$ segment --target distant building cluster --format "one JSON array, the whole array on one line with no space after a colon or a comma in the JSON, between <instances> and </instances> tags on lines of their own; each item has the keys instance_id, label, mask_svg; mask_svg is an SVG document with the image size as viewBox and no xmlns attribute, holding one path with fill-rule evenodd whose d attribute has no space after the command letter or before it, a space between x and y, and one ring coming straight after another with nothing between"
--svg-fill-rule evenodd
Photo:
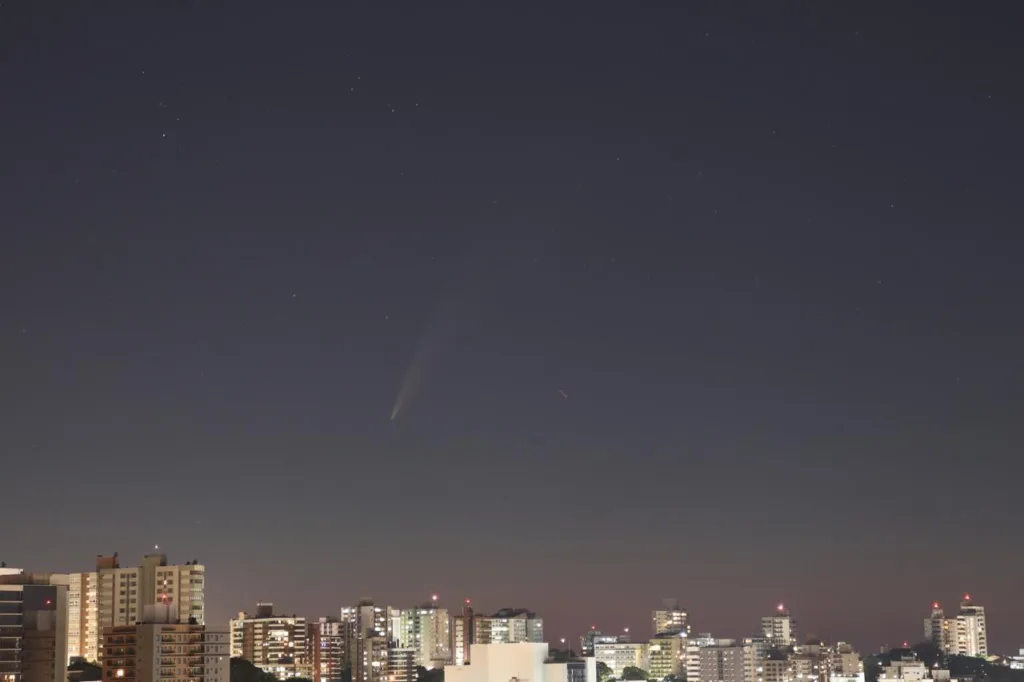
<instances>
[{"instance_id":1,"label":"distant building cluster","mask_svg":"<svg viewBox=\"0 0 1024 682\"><path fill-rule=\"evenodd\" d=\"M579 656L563 638L555 652L546 644L543 619L528 609L504 608L490 614L476 613L469 599L455 613L440 605L436 595L420 605L402 609L365 599L317 620L277 612L273 603L259 602L252 613L240 612L224 630L205 624L205 567L197 561L172 566L163 553L145 555L138 567L122 567L117 554L96 557L96 570L86 573L32 573L0 565L0 682L62 682L72 661L89 661L101 666L103 681L116 682L230 682L230 658L242 659L280 680L303 678L318 682L417 682L420 669L444 669L446 682L607 682L611 680L648 680L690 682L866 682L861 656L848 644L801 640L793 614L781 603L760 620L760 628L748 637L733 639L692 632L689 612L672 599L651 612L651 636L637 637L628 630L612 635L592 628L580 640ZM924 638L946 656L989 657L985 610L965 595L955 616L947 617L937 602L924 622ZM909 650L882 667L878 682L954 682L948 670L928 666ZM1010 668L1024 669L1024 651L997 660Z\"/></svg>"},{"instance_id":2,"label":"distant building cluster","mask_svg":"<svg viewBox=\"0 0 1024 682\"><path fill-rule=\"evenodd\" d=\"M946 654L978 657L986 657L988 653L987 630L985 612L984 608L973 603L969 594L966 594L955 617L947 618L939 603L935 602L930 616L924 620L924 633L926 640L931 642Z\"/></svg>"}]
</instances>

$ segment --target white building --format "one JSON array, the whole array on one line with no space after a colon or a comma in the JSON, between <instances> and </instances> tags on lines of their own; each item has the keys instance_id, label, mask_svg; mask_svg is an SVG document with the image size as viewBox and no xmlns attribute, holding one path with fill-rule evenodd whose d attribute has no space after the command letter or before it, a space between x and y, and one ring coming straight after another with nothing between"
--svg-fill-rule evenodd
<instances>
[{"instance_id":1,"label":"white building","mask_svg":"<svg viewBox=\"0 0 1024 682\"><path fill-rule=\"evenodd\" d=\"M860 656L850 644L843 642L838 642L831 650L831 676L836 677L855 677L858 675L863 676L863 663Z\"/></svg>"},{"instance_id":2,"label":"white building","mask_svg":"<svg viewBox=\"0 0 1024 682\"><path fill-rule=\"evenodd\" d=\"M961 655L977 657L984 657L988 655L987 636L987 625L984 607L973 604L969 595L965 595L956 619L955 640L956 653Z\"/></svg>"},{"instance_id":3,"label":"white building","mask_svg":"<svg viewBox=\"0 0 1024 682\"><path fill-rule=\"evenodd\" d=\"M700 682L700 649L704 647L714 645L716 641L710 633L703 633L688 638L686 646L685 661L686 678L687 682Z\"/></svg>"},{"instance_id":4,"label":"white building","mask_svg":"<svg viewBox=\"0 0 1024 682\"><path fill-rule=\"evenodd\" d=\"M474 615L473 644L480 644L519 643L523 642L540 643L544 642L543 631L543 619L537 617L536 614L525 609L513 609L508 608L500 610L491 616Z\"/></svg>"},{"instance_id":5,"label":"white building","mask_svg":"<svg viewBox=\"0 0 1024 682\"><path fill-rule=\"evenodd\" d=\"M352 682L382 682L387 669L389 644L393 636L394 620L392 616L394 609L388 606L379 606L369 599L363 599L354 607L344 607L341 612L341 621L351 623L354 641L349 647L352 669Z\"/></svg>"},{"instance_id":6,"label":"white building","mask_svg":"<svg viewBox=\"0 0 1024 682\"><path fill-rule=\"evenodd\" d=\"M144 607L156 604L165 604L173 611L178 622L203 624L205 615L205 567L193 561L182 565L168 565L166 554L153 554L144 556L140 567L121 567L117 553L111 556L97 556L95 572L53 575L53 583L67 585L69 602L68 623L68 659L80 657L90 661L102 661L102 630L107 627L133 625L141 620Z\"/></svg>"},{"instance_id":7,"label":"white building","mask_svg":"<svg viewBox=\"0 0 1024 682\"><path fill-rule=\"evenodd\" d=\"M899 680L906 682L918 682L929 678L929 672L926 665L915 657L907 656L900 660L893 661L887 666L883 667L882 671L879 677L879 681L886 680L888 681Z\"/></svg>"},{"instance_id":8,"label":"white building","mask_svg":"<svg viewBox=\"0 0 1024 682\"><path fill-rule=\"evenodd\" d=\"M788 647L797 644L796 629L796 624L789 611L781 602L776 608L774 615L762 617L762 632L771 645L777 647Z\"/></svg>"},{"instance_id":9,"label":"white building","mask_svg":"<svg viewBox=\"0 0 1024 682\"><path fill-rule=\"evenodd\" d=\"M947 654L983 657L988 656L987 635L987 624L984 608L973 603L969 594L964 596L960 609L955 618L946 618L938 603L934 603L931 615L924 620L925 637Z\"/></svg>"},{"instance_id":10,"label":"white building","mask_svg":"<svg viewBox=\"0 0 1024 682\"><path fill-rule=\"evenodd\" d=\"M682 632L689 633L688 614L686 610L679 606L678 602L671 600L666 600L662 609L656 610L652 612L652 634L656 636L663 633L678 633Z\"/></svg>"},{"instance_id":11,"label":"white building","mask_svg":"<svg viewBox=\"0 0 1024 682\"><path fill-rule=\"evenodd\" d=\"M525 643L470 645L470 664L459 666L446 666L445 671L445 682L597 682L596 660L593 656L580 661L554 663L549 661L549 652L547 643Z\"/></svg>"},{"instance_id":12,"label":"white building","mask_svg":"<svg viewBox=\"0 0 1024 682\"><path fill-rule=\"evenodd\" d=\"M648 672L653 680L662 680L669 677L677 678L682 677L685 671L687 637L685 632L677 632L675 633L664 633L650 638L648 651L649 665Z\"/></svg>"},{"instance_id":13,"label":"white building","mask_svg":"<svg viewBox=\"0 0 1024 682\"><path fill-rule=\"evenodd\" d=\"M635 667L647 671L649 667L649 644L645 642L595 642L593 659L608 666L613 676L617 678L621 676L623 671L627 667Z\"/></svg>"},{"instance_id":14,"label":"white building","mask_svg":"<svg viewBox=\"0 0 1024 682\"><path fill-rule=\"evenodd\" d=\"M393 610L391 616L393 634L392 639L402 648L416 649L415 665L427 668L440 667L452 662L451 620L447 609L439 608L432 603L410 609Z\"/></svg>"},{"instance_id":15,"label":"white building","mask_svg":"<svg viewBox=\"0 0 1024 682\"><path fill-rule=\"evenodd\" d=\"M230 649L232 657L239 657L249 661L257 667L283 680L292 677L312 678L313 666L308 656L307 643L308 630L305 618L300 616L274 615L272 603L262 602L257 604L256 615L241 613L230 621Z\"/></svg>"}]
</instances>

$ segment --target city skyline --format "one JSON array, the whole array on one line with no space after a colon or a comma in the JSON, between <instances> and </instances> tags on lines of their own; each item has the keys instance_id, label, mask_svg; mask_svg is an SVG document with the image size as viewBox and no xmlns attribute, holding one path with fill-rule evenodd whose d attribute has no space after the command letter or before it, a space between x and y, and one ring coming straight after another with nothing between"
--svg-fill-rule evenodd
<instances>
[{"instance_id":1,"label":"city skyline","mask_svg":"<svg viewBox=\"0 0 1024 682\"><path fill-rule=\"evenodd\" d=\"M410 605L435 592L453 607L467 597L488 608L526 606L544 615L548 638L577 637L589 626L646 630L663 597L680 598L696 630L742 637L779 601L791 606L805 633L851 641L864 651L919 638L931 605L969 591L988 607L992 651L1016 651L1024 609L1017 495L1024 428L1022 198L1017 181L1024 140L1018 20L1010 4L813 3L797 8L759 1L495 3L286 3L252 0L245 3L128 3L99 12L89 3L4 2L1 8L0 115L0 444L7 480L0 560L33 571L90 571L91 556L117 551L134 562L156 544L178 563L198 558L209 571L208 617L219 622L263 599L314 618L365 596Z\"/></svg>"},{"instance_id":2,"label":"city skyline","mask_svg":"<svg viewBox=\"0 0 1024 682\"><path fill-rule=\"evenodd\" d=\"M946 614L955 617L961 603L971 601L973 593L963 592L954 599L935 600L901 612L896 621L880 618L865 626L841 625L836 632L826 631L808 619L808 614L837 612L838 600L804 611L788 602L746 604L745 612L755 615L740 623L730 622L712 607L706 612L695 612L690 603L706 603L698 594L694 600L662 596L650 603L637 601L621 613L606 617L586 618L583 613L552 612L527 593L521 598L505 602L473 597L448 597L436 591L428 592L410 600L365 594L345 600L327 600L303 606L272 595L256 595L247 603L227 606L218 599L219 589L215 586L211 594L206 588L208 581L204 584L206 623L225 627L230 620L260 603L273 604L276 616L301 617L312 623L322 617L337 618L342 609L353 607L366 598L378 605L401 610L418 608L428 604L447 609L453 617L466 605L471 605L478 616L487 616L506 608L528 608L544 621L544 640L555 646L564 638L578 652L580 637L593 628L607 635L625 634L645 641L656 634L651 622L652 614L667 608L670 601L687 613L687 628L692 636L709 632L717 638L742 638L760 633L764 620L780 613L793 614L798 644L811 637L830 643L849 642L864 654L925 641L920 629L921 618L928 619L928 611L945 606ZM1022 646L1014 639L1021 636L1003 621L1004 606L994 602L983 601L988 619L996 615L995 637L989 638L988 652L997 655L1013 653ZM32 572L75 573L80 571L29 568L4 561L9 568ZM270 592L287 594L290 581L282 575ZM136 571L136 563L142 564L142 553L137 562L128 555L116 554L128 561L122 566L125 572ZM154 546L146 553L155 556L167 554L160 546ZM209 565L199 562L205 576L216 575ZM343 586L338 586L338 594L353 593ZM408 590L392 589L387 593L408 594ZM181 569L171 555L168 566ZM589 614L601 614L596 609Z\"/></svg>"}]
</instances>

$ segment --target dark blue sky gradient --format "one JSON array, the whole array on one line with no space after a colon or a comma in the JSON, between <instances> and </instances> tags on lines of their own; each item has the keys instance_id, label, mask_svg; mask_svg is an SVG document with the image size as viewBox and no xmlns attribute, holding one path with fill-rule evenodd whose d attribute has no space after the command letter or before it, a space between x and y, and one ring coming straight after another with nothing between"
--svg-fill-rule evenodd
<instances>
[{"instance_id":1,"label":"dark blue sky gradient","mask_svg":"<svg viewBox=\"0 0 1024 682\"><path fill-rule=\"evenodd\" d=\"M628 625L643 631L662 597L680 597L699 631L743 637L782 599L810 632L867 648L917 639L932 599L952 605L965 589L989 609L992 649L1003 654L1023 645L1012 624L1024 621L1018 494L1024 428L1020 160L1024 154L1021 60L1011 5L857 3L514 3L248 3L127 4L100 13L93 5L8 2L0 9L0 224L0 430L9 514L0 543L6 562L40 570L86 570L97 552L136 558L157 542L177 561L199 558L209 569L208 613L217 622L261 599L312 617L367 596L405 606L436 592L454 608L468 595L484 610L526 605L545 615L551 639ZM442 338L413 399L393 422L387 419L425 328Z\"/></svg>"}]
</instances>

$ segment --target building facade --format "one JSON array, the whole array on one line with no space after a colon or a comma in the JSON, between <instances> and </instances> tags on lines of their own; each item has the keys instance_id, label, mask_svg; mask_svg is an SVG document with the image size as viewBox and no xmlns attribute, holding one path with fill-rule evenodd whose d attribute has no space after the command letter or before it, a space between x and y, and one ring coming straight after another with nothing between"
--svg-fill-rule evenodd
<instances>
[{"instance_id":1,"label":"building facade","mask_svg":"<svg viewBox=\"0 0 1024 682\"><path fill-rule=\"evenodd\" d=\"M662 609L656 610L652 612L652 634L657 635L664 633L689 633L688 613L674 600L666 600Z\"/></svg>"},{"instance_id":2,"label":"building facade","mask_svg":"<svg viewBox=\"0 0 1024 682\"><path fill-rule=\"evenodd\" d=\"M619 642L595 643L594 648L594 658L596 662L606 664L611 671L612 676L619 678L626 667L635 667L647 671L649 666L649 645L645 642Z\"/></svg>"},{"instance_id":3,"label":"building facade","mask_svg":"<svg viewBox=\"0 0 1024 682\"><path fill-rule=\"evenodd\" d=\"M393 609L387 606L377 606L372 600L363 599L354 607L346 607L341 610L342 621L351 622L351 666L353 682L384 682L387 667L388 650L393 634Z\"/></svg>"},{"instance_id":4,"label":"building facade","mask_svg":"<svg viewBox=\"0 0 1024 682\"><path fill-rule=\"evenodd\" d=\"M648 672L653 680L663 680L667 678L680 678L685 675L686 651L687 638L683 632L669 634L657 635L650 640L648 648L649 667Z\"/></svg>"},{"instance_id":5,"label":"building facade","mask_svg":"<svg viewBox=\"0 0 1024 682\"><path fill-rule=\"evenodd\" d=\"M415 682L417 678L417 660L421 654L416 648L396 647L388 647L387 653L386 672L386 682Z\"/></svg>"},{"instance_id":6,"label":"building facade","mask_svg":"<svg viewBox=\"0 0 1024 682\"><path fill-rule=\"evenodd\" d=\"M104 628L102 647L103 676L104 682L230 682L230 642L227 630L208 629L205 625L179 622L178 609L165 604L147 606L140 617L140 622L126 626L122 625Z\"/></svg>"},{"instance_id":7,"label":"building facade","mask_svg":"<svg viewBox=\"0 0 1024 682\"><path fill-rule=\"evenodd\" d=\"M0 576L0 679L4 682L64 682L66 677L67 655L67 619L68 597L66 584L51 584L50 574L31 574L10 570Z\"/></svg>"},{"instance_id":8,"label":"building facade","mask_svg":"<svg viewBox=\"0 0 1024 682\"><path fill-rule=\"evenodd\" d=\"M863 664L859 655L852 645L842 642L838 642L832 649L832 654L831 673L833 677L855 677L860 674L863 674Z\"/></svg>"},{"instance_id":9,"label":"building facade","mask_svg":"<svg viewBox=\"0 0 1024 682\"><path fill-rule=\"evenodd\" d=\"M230 644L231 654L249 661L257 667L283 680L292 677L312 678L313 667L309 659L306 618L299 616L274 615L273 603L262 602L257 605L255 616L242 613L230 622Z\"/></svg>"},{"instance_id":10,"label":"building facade","mask_svg":"<svg viewBox=\"0 0 1024 682\"><path fill-rule=\"evenodd\" d=\"M466 598L462 613L452 618L451 628L452 634L452 643L451 648L453 665L464 665L470 662L469 654L471 645L474 639L474 612L470 600Z\"/></svg>"},{"instance_id":11,"label":"building facade","mask_svg":"<svg viewBox=\"0 0 1024 682\"><path fill-rule=\"evenodd\" d=\"M772 647L783 648L794 646L797 642L796 624L790 612L783 604L779 604L774 614L762 618L762 633Z\"/></svg>"},{"instance_id":12,"label":"building facade","mask_svg":"<svg viewBox=\"0 0 1024 682\"><path fill-rule=\"evenodd\" d=\"M445 682L597 682L596 661L592 656L583 661L551 662L547 644L522 642L513 644L471 645L471 663L463 666L452 666L445 669Z\"/></svg>"},{"instance_id":13,"label":"building facade","mask_svg":"<svg viewBox=\"0 0 1024 682\"><path fill-rule=\"evenodd\" d=\"M971 600L970 595L965 595L956 618L955 637L956 654L977 657L984 657L988 655L987 631L987 624L984 607L974 604Z\"/></svg>"},{"instance_id":14,"label":"building facade","mask_svg":"<svg viewBox=\"0 0 1024 682\"><path fill-rule=\"evenodd\" d=\"M92 572L55 575L53 580L68 586L69 603L68 626L68 660L76 657L95 662L101 661L102 655L101 639L105 627L132 625L140 621L144 607L160 603L170 607L180 622L188 623L191 619L200 624L205 623L205 567L195 561L180 565L169 565L165 554L145 555L139 567L122 567L117 553L109 556L96 556L96 570Z\"/></svg>"},{"instance_id":15,"label":"building facade","mask_svg":"<svg viewBox=\"0 0 1024 682\"><path fill-rule=\"evenodd\" d=\"M99 661L99 645L102 634L98 611L98 573L91 573L68 574L68 658L78 657L91 662Z\"/></svg>"},{"instance_id":16,"label":"building facade","mask_svg":"<svg viewBox=\"0 0 1024 682\"><path fill-rule=\"evenodd\" d=\"M452 642L451 621L447 609L439 608L434 603L408 609L394 610L392 614L392 639L399 648L410 648L416 651L415 665L427 668L442 667L452 662Z\"/></svg>"},{"instance_id":17,"label":"building facade","mask_svg":"<svg viewBox=\"0 0 1024 682\"><path fill-rule=\"evenodd\" d=\"M686 672L685 677L688 682L699 682L700 678L700 650L704 647L714 645L716 641L710 633L701 633L688 639L686 645L685 668Z\"/></svg>"},{"instance_id":18,"label":"building facade","mask_svg":"<svg viewBox=\"0 0 1024 682\"><path fill-rule=\"evenodd\" d=\"M347 666L345 646L346 642L346 624L337 619L322 617L316 622L308 625L307 644L309 648L308 657L312 667L312 682L340 682Z\"/></svg>"},{"instance_id":19,"label":"building facade","mask_svg":"<svg viewBox=\"0 0 1024 682\"><path fill-rule=\"evenodd\" d=\"M536 614L525 609L511 609L507 608L498 611L492 616L475 615L474 621L473 644L537 643L543 643L544 639L543 630L543 619L537 617Z\"/></svg>"},{"instance_id":20,"label":"building facade","mask_svg":"<svg viewBox=\"0 0 1024 682\"><path fill-rule=\"evenodd\" d=\"M978 657L988 656L987 631L987 624L984 607L973 603L969 595L965 595L955 618L946 618L938 602L934 602L930 616L924 619L924 632L926 639L936 645L945 653L952 655L960 655Z\"/></svg>"},{"instance_id":21,"label":"building facade","mask_svg":"<svg viewBox=\"0 0 1024 682\"><path fill-rule=\"evenodd\" d=\"M740 644L727 640L720 640L714 644L699 648L699 678L701 682L749 682L748 675L749 670L747 648Z\"/></svg>"}]
</instances>

